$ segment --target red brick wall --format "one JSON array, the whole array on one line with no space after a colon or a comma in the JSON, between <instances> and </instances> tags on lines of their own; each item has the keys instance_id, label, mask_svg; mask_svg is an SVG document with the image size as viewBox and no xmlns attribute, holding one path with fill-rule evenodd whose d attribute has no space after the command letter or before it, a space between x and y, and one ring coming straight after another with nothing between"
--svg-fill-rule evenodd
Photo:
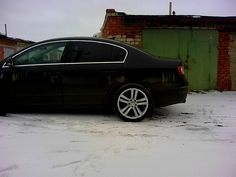
<instances>
[{"instance_id":1,"label":"red brick wall","mask_svg":"<svg viewBox=\"0 0 236 177\"><path fill-rule=\"evenodd\" d=\"M0 62L3 58L4 60L4 48L8 48L13 49L13 52L16 52L18 50L26 47L33 43L34 42L29 42L31 41L27 42L26 40L26 42L19 40L15 40L14 38L10 38L4 37L2 38L0 38Z\"/></svg>"},{"instance_id":2,"label":"red brick wall","mask_svg":"<svg viewBox=\"0 0 236 177\"><path fill-rule=\"evenodd\" d=\"M227 90L231 90L231 85L230 68L230 58L228 53L229 41L230 41L229 34L228 32L220 31L219 32L219 38L218 55L218 71L217 75L218 79L218 83L217 84L218 90L222 91Z\"/></svg>"},{"instance_id":3,"label":"red brick wall","mask_svg":"<svg viewBox=\"0 0 236 177\"><path fill-rule=\"evenodd\" d=\"M0 46L3 47L16 48L17 46L17 42L16 42L12 40L4 39L0 39Z\"/></svg>"},{"instance_id":4,"label":"red brick wall","mask_svg":"<svg viewBox=\"0 0 236 177\"><path fill-rule=\"evenodd\" d=\"M4 51L3 47L0 47L0 62L4 57Z\"/></svg>"},{"instance_id":5,"label":"red brick wall","mask_svg":"<svg viewBox=\"0 0 236 177\"><path fill-rule=\"evenodd\" d=\"M141 41L142 35L142 31L143 27L138 24L128 24L130 25L125 24L123 16L118 14L115 10L109 9L107 10L106 23L103 25L105 25L102 30L102 37L106 38L113 39L123 42L124 42L139 48L142 46Z\"/></svg>"},{"instance_id":6,"label":"red brick wall","mask_svg":"<svg viewBox=\"0 0 236 177\"><path fill-rule=\"evenodd\" d=\"M6 47L14 49L16 52L17 45L16 47L17 43L16 42L11 40L5 39L0 39L0 61L4 59L4 48Z\"/></svg>"}]
</instances>

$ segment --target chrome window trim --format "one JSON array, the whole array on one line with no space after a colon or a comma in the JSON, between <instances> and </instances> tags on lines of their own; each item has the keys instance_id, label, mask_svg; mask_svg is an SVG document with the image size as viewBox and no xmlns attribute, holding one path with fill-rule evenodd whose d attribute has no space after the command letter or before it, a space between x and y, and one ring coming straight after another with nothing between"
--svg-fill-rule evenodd
<instances>
[{"instance_id":1,"label":"chrome window trim","mask_svg":"<svg viewBox=\"0 0 236 177\"><path fill-rule=\"evenodd\" d=\"M15 68L23 67L27 67L42 66L52 66L61 65L65 65L65 63L47 63L43 64L32 64L18 65L14 65ZM5 66L6 62L5 62L2 68L9 68L9 66Z\"/></svg>"},{"instance_id":2,"label":"chrome window trim","mask_svg":"<svg viewBox=\"0 0 236 177\"><path fill-rule=\"evenodd\" d=\"M122 61L115 61L111 62L77 62L79 63L75 62L69 63L63 63L66 65L82 65L97 64L121 64L125 62Z\"/></svg>"},{"instance_id":3,"label":"chrome window trim","mask_svg":"<svg viewBox=\"0 0 236 177\"><path fill-rule=\"evenodd\" d=\"M65 65L85 65L100 64L121 64L124 62L81 62L79 63L53 63L37 64L33 64L19 65L15 65L13 66L17 68L22 67L27 67L42 66L52 66L63 65L67 66ZM2 68L9 68L9 66L4 65L7 63L5 62Z\"/></svg>"},{"instance_id":4,"label":"chrome window trim","mask_svg":"<svg viewBox=\"0 0 236 177\"><path fill-rule=\"evenodd\" d=\"M74 39L69 39L71 40L59 40L44 42L30 47L12 56L12 58L14 58L23 53L36 47L43 45L52 43L69 42L84 42L99 43L113 46L121 49L125 51L126 53L124 58L123 61L116 61L98 62L82 62L64 63L52 63L34 64L30 64L18 65L14 65L14 67L24 67L39 66L56 65L77 65L94 64L120 64L125 63L126 60L128 55L128 50L121 46L114 44L106 42L93 40ZM9 66L5 66L6 62L5 62L2 68L9 68Z\"/></svg>"},{"instance_id":5,"label":"chrome window trim","mask_svg":"<svg viewBox=\"0 0 236 177\"><path fill-rule=\"evenodd\" d=\"M7 68L9 68L9 66L5 66L6 64L6 62L5 62L2 67L2 69Z\"/></svg>"},{"instance_id":6,"label":"chrome window trim","mask_svg":"<svg viewBox=\"0 0 236 177\"><path fill-rule=\"evenodd\" d=\"M39 44L37 44L25 49L18 53L12 56L12 58L14 58L23 53L27 51L37 47L40 46L47 44L53 43L57 43L62 42L60 43L67 42L66 40L59 40L57 41L53 41L43 42Z\"/></svg>"}]
</instances>

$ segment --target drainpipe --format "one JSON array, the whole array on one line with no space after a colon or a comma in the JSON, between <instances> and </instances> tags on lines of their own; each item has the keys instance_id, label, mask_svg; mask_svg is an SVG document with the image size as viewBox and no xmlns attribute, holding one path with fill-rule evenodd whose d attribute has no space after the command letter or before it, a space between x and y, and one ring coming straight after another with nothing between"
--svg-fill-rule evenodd
<instances>
[{"instance_id":1,"label":"drainpipe","mask_svg":"<svg viewBox=\"0 0 236 177\"><path fill-rule=\"evenodd\" d=\"M172 2L169 2L169 15L172 15Z\"/></svg>"},{"instance_id":2,"label":"drainpipe","mask_svg":"<svg viewBox=\"0 0 236 177\"><path fill-rule=\"evenodd\" d=\"M7 36L7 25L5 23L5 36Z\"/></svg>"}]
</instances>

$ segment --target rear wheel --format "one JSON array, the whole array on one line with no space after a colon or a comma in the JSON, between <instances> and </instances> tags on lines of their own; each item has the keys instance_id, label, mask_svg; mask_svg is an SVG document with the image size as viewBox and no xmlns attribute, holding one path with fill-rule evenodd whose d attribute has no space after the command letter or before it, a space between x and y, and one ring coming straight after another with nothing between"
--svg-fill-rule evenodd
<instances>
[{"instance_id":1,"label":"rear wheel","mask_svg":"<svg viewBox=\"0 0 236 177\"><path fill-rule=\"evenodd\" d=\"M115 109L119 116L125 121L137 122L143 120L149 113L151 109L152 105L149 92L143 87L137 84L131 84L124 87L117 92L115 99Z\"/></svg>"}]
</instances>

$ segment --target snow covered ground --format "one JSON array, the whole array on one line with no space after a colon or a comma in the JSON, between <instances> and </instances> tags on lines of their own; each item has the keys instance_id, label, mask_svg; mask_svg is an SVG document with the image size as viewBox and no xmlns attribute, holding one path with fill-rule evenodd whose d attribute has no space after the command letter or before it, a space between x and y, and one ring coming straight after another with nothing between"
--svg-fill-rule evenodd
<instances>
[{"instance_id":1,"label":"snow covered ground","mask_svg":"<svg viewBox=\"0 0 236 177\"><path fill-rule=\"evenodd\" d=\"M77 176L84 177L236 177L236 92L219 92L213 91L205 93L192 93L188 95L187 103L183 104L179 104L155 110L154 116L139 123L129 123L120 121L115 115L77 114L10 114L6 117L0 117L0 177L73 177Z\"/></svg>"}]
</instances>

